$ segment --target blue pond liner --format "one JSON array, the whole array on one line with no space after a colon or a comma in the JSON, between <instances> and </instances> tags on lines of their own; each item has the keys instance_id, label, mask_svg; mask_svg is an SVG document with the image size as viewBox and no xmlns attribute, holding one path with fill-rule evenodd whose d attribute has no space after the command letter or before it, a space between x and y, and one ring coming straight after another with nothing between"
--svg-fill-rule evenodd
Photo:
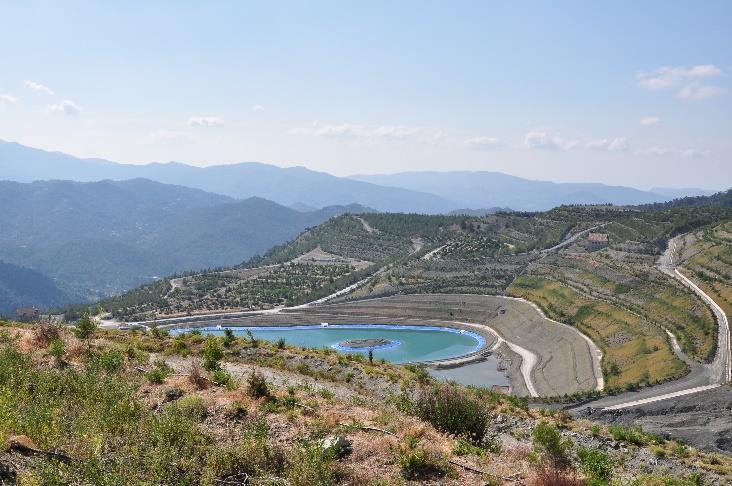
<instances>
[{"instance_id":1,"label":"blue pond liner","mask_svg":"<svg viewBox=\"0 0 732 486\"><path fill-rule=\"evenodd\" d=\"M204 332L213 331L221 331L228 329L235 331L273 331L280 332L310 330L345 329L372 329L422 331L434 331L445 332L463 335L472 338L476 343L472 350L463 354L471 354L480 350L484 347L486 342L484 337L477 333L462 329L440 326L398 325L374 324L355 324L324 324L280 326L245 326L215 325L200 327L192 327L178 328L171 330L175 334L180 334L196 330ZM402 343L396 339L388 343L372 347L354 348L343 346L337 343L330 346L334 349L344 352L364 352L391 349L399 347Z\"/></svg>"}]
</instances>

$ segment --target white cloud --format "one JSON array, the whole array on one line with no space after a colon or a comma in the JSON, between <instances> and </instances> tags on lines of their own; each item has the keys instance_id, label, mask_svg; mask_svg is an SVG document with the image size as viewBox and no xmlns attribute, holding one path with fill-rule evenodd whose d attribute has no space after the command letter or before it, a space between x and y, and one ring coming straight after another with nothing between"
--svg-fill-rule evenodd
<instances>
[{"instance_id":1,"label":"white cloud","mask_svg":"<svg viewBox=\"0 0 732 486\"><path fill-rule=\"evenodd\" d=\"M722 94L724 90L718 87L709 85L703 85L699 83L690 83L678 91L677 96L678 98L692 100L701 100Z\"/></svg>"},{"instance_id":2,"label":"white cloud","mask_svg":"<svg viewBox=\"0 0 732 486\"><path fill-rule=\"evenodd\" d=\"M71 100L64 100L59 103L48 105L46 110L51 113L61 114L70 116L77 115L82 111L81 107Z\"/></svg>"},{"instance_id":3,"label":"white cloud","mask_svg":"<svg viewBox=\"0 0 732 486\"><path fill-rule=\"evenodd\" d=\"M10 94L0 94L0 105L7 105L15 103L19 100L14 96Z\"/></svg>"},{"instance_id":4,"label":"white cloud","mask_svg":"<svg viewBox=\"0 0 732 486\"><path fill-rule=\"evenodd\" d=\"M214 116L191 116L188 121L188 127L219 127L224 125L224 120L218 117Z\"/></svg>"},{"instance_id":5,"label":"white cloud","mask_svg":"<svg viewBox=\"0 0 732 486\"><path fill-rule=\"evenodd\" d=\"M662 120L658 117L654 116L647 116L640 119L640 124L646 126L656 125L660 123L661 121Z\"/></svg>"},{"instance_id":6,"label":"white cloud","mask_svg":"<svg viewBox=\"0 0 732 486\"><path fill-rule=\"evenodd\" d=\"M265 106L264 106L260 104L254 104L252 107L252 111L255 112L261 112L265 110Z\"/></svg>"},{"instance_id":7,"label":"white cloud","mask_svg":"<svg viewBox=\"0 0 732 486\"><path fill-rule=\"evenodd\" d=\"M630 150L630 145L627 139L620 137L612 139L604 139L595 141L591 141L584 145L586 148L594 150L606 151L615 152L622 152Z\"/></svg>"},{"instance_id":8,"label":"white cloud","mask_svg":"<svg viewBox=\"0 0 732 486\"><path fill-rule=\"evenodd\" d=\"M530 132L525 137L525 144L527 148L542 150L568 150L578 146L579 142L571 140L566 140L562 138L554 136L551 136L545 132Z\"/></svg>"},{"instance_id":9,"label":"white cloud","mask_svg":"<svg viewBox=\"0 0 732 486\"><path fill-rule=\"evenodd\" d=\"M347 139L361 139L374 141L379 140L401 140L412 137L420 133L420 129L404 125L393 125L372 127L368 127L363 125L351 124L326 125L315 122L311 127L293 130L296 133L301 133L314 135L328 138Z\"/></svg>"},{"instance_id":10,"label":"white cloud","mask_svg":"<svg viewBox=\"0 0 732 486\"><path fill-rule=\"evenodd\" d=\"M723 72L717 66L711 65L697 65L690 68L680 67L661 67L649 73L644 72L637 75L638 84L643 87L649 89L664 89L678 86L688 81L720 76Z\"/></svg>"},{"instance_id":11,"label":"white cloud","mask_svg":"<svg viewBox=\"0 0 732 486\"><path fill-rule=\"evenodd\" d=\"M29 80L24 81L24 86L35 92L45 93L49 95L54 95L54 91L48 87L40 83Z\"/></svg>"},{"instance_id":12,"label":"white cloud","mask_svg":"<svg viewBox=\"0 0 732 486\"><path fill-rule=\"evenodd\" d=\"M725 91L718 87L702 83L701 80L718 77L723 74L721 69L714 65L697 65L690 68L682 67L662 67L650 72L642 72L637 75L637 82L639 86L650 90L661 90L672 89L677 90L677 97L690 100L702 100L720 94Z\"/></svg>"},{"instance_id":13,"label":"white cloud","mask_svg":"<svg viewBox=\"0 0 732 486\"><path fill-rule=\"evenodd\" d=\"M710 151L691 148L681 149L662 147L649 147L651 148L640 149L633 152L637 155L646 156L668 156L692 158L706 157L712 154Z\"/></svg>"},{"instance_id":14,"label":"white cloud","mask_svg":"<svg viewBox=\"0 0 732 486\"><path fill-rule=\"evenodd\" d=\"M499 139L491 137L473 137L475 138L465 139L464 144L470 147L482 150L498 150L506 148L506 144Z\"/></svg>"}]
</instances>

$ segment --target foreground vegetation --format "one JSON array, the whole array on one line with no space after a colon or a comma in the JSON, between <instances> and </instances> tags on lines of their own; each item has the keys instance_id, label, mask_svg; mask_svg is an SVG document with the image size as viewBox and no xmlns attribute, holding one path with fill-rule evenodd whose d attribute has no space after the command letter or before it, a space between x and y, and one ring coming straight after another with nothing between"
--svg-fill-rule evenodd
<instances>
[{"instance_id":1,"label":"foreground vegetation","mask_svg":"<svg viewBox=\"0 0 732 486\"><path fill-rule=\"evenodd\" d=\"M418 367L396 367L359 358L348 358L323 350L301 350L287 345L226 336L217 338L191 334L174 338L160 332L149 335L100 332L90 319L83 319L74 333L58 327L6 325L0 328L0 434L0 478L4 483L37 484L290 484L294 485L439 483L444 484L669 484L690 485L719 480L732 473L732 461L728 457L701 453L682 444L661 439L634 428L606 427L572 419L557 410L529 410L525 401L479 389L435 383ZM367 381L378 391L399 385L386 399L369 391ZM344 372L328 375L328 367L315 365L320 361L338 365ZM289 368L289 363L298 359L312 367ZM648 458L654 457L657 467L649 467ZM674 478L662 471L674 469ZM261 365L270 359L274 367ZM611 447L616 440L624 447Z\"/></svg>"}]
</instances>

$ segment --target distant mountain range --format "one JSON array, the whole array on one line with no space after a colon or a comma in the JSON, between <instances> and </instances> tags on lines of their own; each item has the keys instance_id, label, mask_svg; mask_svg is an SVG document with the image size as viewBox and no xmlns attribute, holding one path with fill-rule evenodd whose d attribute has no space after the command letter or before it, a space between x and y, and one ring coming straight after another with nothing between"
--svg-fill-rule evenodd
<instances>
[{"instance_id":1,"label":"distant mountain range","mask_svg":"<svg viewBox=\"0 0 732 486\"><path fill-rule=\"evenodd\" d=\"M38 271L51 278L66 295L92 298L119 292L161 276L183 271L237 264L297 236L303 230L344 212L363 212L369 209L358 205L329 207L304 213L260 198L240 200L180 186L167 185L142 179L125 181L106 181L87 183L64 181L46 181L30 183L0 182L0 260Z\"/></svg>"},{"instance_id":2,"label":"distant mountain range","mask_svg":"<svg viewBox=\"0 0 732 486\"><path fill-rule=\"evenodd\" d=\"M533 211L542 211L565 204L600 204L631 205L651 203L692 195L709 195L715 192L698 189L660 189L656 192L621 186L612 186L596 183L560 183L530 180L497 172L454 171L450 172L429 172L425 171L378 175L355 175L351 179L392 187L397 187L434 194L448 200L460 200L464 207L473 208L507 207L514 210Z\"/></svg>"},{"instance_id":3,"label":"distant mountain range","mask_svg":"<svg viewBox=\"0 0 732 486\"><path fill-rule=\"evenodd\" d=\"M65 154L35 149L18 144L0 141L0 180L11 180L21 182L56 179L80 181L119 180L143 178L167 184L181 185L235 198L262 197L286 206L322 207L358 203L380 211L397 211L435 213L444 212L458 206L437 196L399 188L385 187L335 176L301 167L282 168L255 162L213 166L202 168L174 162L142 165L120 164L101 159L80 159Z\"/></svg>"},{"instance_id":4,"label":"distant mountain range","mask_svg":"<svg viewBox=\"0 0 732 486\"><path fill-rule=\"evenodd\" d=\"M202 168L174 162L142 165L121 164L102 159L81 159L57 152L48 152L9 142L0 141L0 179L22 182L56 179L81 181L120 180L143 178L163 183L189 187L235 198L261 197L299 210L357 203L384 212L446 213L457 210L499 207L521 210L540 211L564 204L589 204L610 203L618 205L655 203L686 196L708 195L714 192L698 189L678 189L662 188L646 191L627 187L590 183L560 183L530 180L495 172L408 172L386 175L363 175L343 178L301 167L282 168L255 162L213 166Z\"/></svg>"}]
</instances>

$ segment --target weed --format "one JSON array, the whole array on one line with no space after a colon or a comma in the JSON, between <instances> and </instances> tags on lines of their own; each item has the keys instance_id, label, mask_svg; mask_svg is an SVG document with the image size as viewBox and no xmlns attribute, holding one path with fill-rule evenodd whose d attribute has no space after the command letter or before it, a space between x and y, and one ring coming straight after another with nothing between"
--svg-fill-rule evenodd
<instances>
[{"instance_id":1,"label":"weed","mask_svg":"<svg viewBox=\"0 0 732 486\"><path fill-rule=\"evenodd\" d=\"M446 385L437 385L422 391L418 398L410 406L412 412L422 419L433 424L436 428L467 440L476 445L480 445L486 434L488 424L491 416L489 410L481 400L469 392L447 383ZM409 397L402 398L409 403Z\"/></svg>"},{"instance_id":2,"label":"weed","mask_svg":"<svg viewBox=\"0 0 732 486\"><path fill-rule=\"evenodd\" d=\"M569 454L573 445L570 439L562 439L561 435L558 430L554 426L544 422L540 422L535 428L532 434L533 438L534 452L539 455L540 463L552 470L568 469L571 465L571 460Z\"/></svg>"},{"instance_id":3,"label":"weed","mask_svg":"<svg viewBox=\"0 0 732 486\"><path fill-rule=\"evenodd\" d=\"M204 348L202 352L203 362L203 366L206 370L213 371L218 370L220 367L219 361L223 358L223 351L220 346L218 338L212 335L208 335Z\"/></svg>"},{"instance_id":4,"label":"weed","mask_svg":"<svg viewBox=\"0 0 732 486\"><path fill-rule=\"evenodd\" d=\"M417 445L415 440L409 440L409 437L404 444L399 445L396 455L396 462L399 466L404 478L408 480L412 480L423 481L435 478L441 478L454 472L446 458L441 455Z\"/></svg>"},{"instance_id":5,"label":"weed","mask_svg":"<svg viewBox=\"0 0 732 486\"><path fill-rule=\"evenodd\" d=\"M613 472L613 462L610 456L600 450L596 449L579 448L577 452L580 464L580 468L586 477L588 486L604 486L611 483Z\"/></svg>"},{"instance_id":6,"label":"weed","mask_svg":"<svg viewBox=\"0 0 732 486\"><path fill-rule=\"evenodd\" d=\"M251 397L256 398L269 397L270 393L267 382L263 376L253 370L247 380L248 386L247 392Z\"/></svg>"}]
</instances>

